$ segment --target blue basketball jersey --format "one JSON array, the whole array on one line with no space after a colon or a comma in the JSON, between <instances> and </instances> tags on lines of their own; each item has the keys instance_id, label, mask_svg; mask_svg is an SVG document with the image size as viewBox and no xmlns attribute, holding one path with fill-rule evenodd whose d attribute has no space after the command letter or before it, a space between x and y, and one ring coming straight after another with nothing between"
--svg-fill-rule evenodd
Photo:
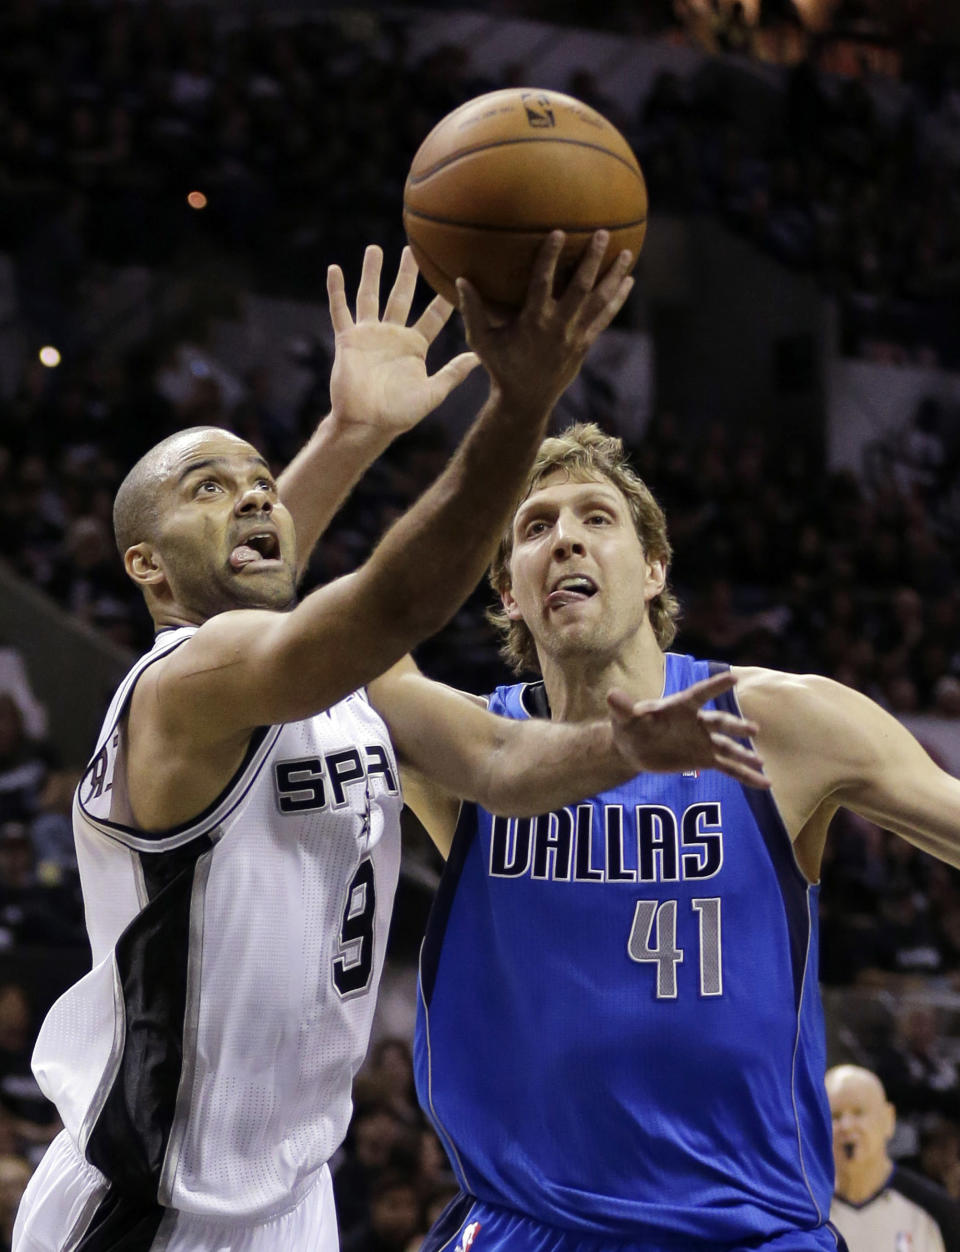
<instances>
[{"instance_id":1,"label":"blue basketball jersey","mask_svg":"<svg viewBox=\"0 0 960 1252\"><path fill-rule=\"evenodd\" d=\"M553 813L522 821L495 817L476 805L465 804L422 948L415 1053L418 1097L444 1143L463 1190L553 1226L632 1243L687 1249L758 1242L820 1227L828 1220L833 1174L830 1115L824 1090L825 1039L817 979L817 889L804 878L773 799L712 770L681 774L639 774L627 784ZM489 703L492 711L515 719L547 714L542 684L499 687ZM665 694L676 692L724 667L668 653ZM730 692L715 705L737 711Z\"/></svg>"}]
</instances>

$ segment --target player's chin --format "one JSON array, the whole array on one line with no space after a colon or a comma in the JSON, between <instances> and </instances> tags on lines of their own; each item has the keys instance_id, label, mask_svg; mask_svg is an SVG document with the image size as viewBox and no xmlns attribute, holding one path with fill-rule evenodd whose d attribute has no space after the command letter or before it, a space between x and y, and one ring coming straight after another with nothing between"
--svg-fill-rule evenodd
<instances>
[{"instance_id":1,"label":"player's chin","mask_svg":"<svg viewBox=\"0 0 960 1252\"><path fill-rule=\"evenodd\" d=\"M282 611L293 608L297 602L296 581L293 571L288 567L278 567L272 570L242 571L233 579L232 589L238 601L245 607L254 607Z\"/></svg>"}]
</instances>

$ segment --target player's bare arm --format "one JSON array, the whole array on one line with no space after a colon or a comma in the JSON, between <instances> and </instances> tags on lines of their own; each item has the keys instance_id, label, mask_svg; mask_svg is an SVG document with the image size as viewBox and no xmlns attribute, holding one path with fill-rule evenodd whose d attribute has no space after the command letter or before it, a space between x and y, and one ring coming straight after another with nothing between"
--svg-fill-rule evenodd
<instances>
[{"instance_id":1,"label":"player's bare arm","mask_svg":"<svg viewBox=\"0 0 960 1252\"><path fill-rule=\"evenodd\" d=\"M404 249L397 275L381 315L380 285L383 256L381 248L371 244L365 252L354 317L347 304L342 271L336 264L329 268L327 280L329 306L335 335L335 356L330 385L331 409L308 442L279 477L279 493L296 522L298 569L302 574L314 545L361 475L395 438L412 428L449 395L479 363L473 352L460 353L431 375L425 362L428 350L451 315L453 305L437 295L414 324L407 326L419 271L408 247Z\"/></svg>"},{"instance_id":2,"label":"player's bare arm","mask_svg":"<svg viewBox=\"0 0 960 1252\"><path fill-rule=\"evenodd\" d=\"M491 381L489 399L443 474L408 513L393 526L360 570L312 593L289 613L253 609L218 613L167 658L150 668L137 685L129 717L131 775L139 791L130 798L139 823L158 830L186 819L215 797L240 763L252 730L257 726L299 720L334 703L383 672L420 641L441 628L480 577L541 438L555 400L572 379L592 342L622 306L632 282L624 276L631 257L626 253L601 277L597 274L607 236L598 231L563 298L553 298L553 279L564 236L557 231L545 242L534 271L527 302L512 323L526 350L520 358L496 319L471 290L463 303L468 337L475 340ZM208 471L200 486L242 515L267 516L280 535L293 533L290 518L273 484L253 465L242 475ZM162 561L143 544L139 554L127 554L128 569L142 567L162 590ZM194 621L174 604L162 624L181 625ZM190 497L180 502L186 510L197 505Z\"/></svg>"},{"instance_id":3,"label":"player's bare arm","mask_svg":"<svg viewBox=\"0 0 960 1252\"><path fill-rule=\"evenodd\" d=\"M740 680L736 695L744 713L762 727L756 738L780 813L808 875L816 878L827 824L838 807L847 807L907 839L916 846L953 865L960 866L960 781L938 767L919 743L894 717L864 695L832 680L816 675L793 675L755 668L735 669Z\"/></svg>"},{"instance_id":4,"label":"player's bare arm","mask_svg":"<svg viewBox=\"0 0 960 1252\"><path fill-rule=\"evenodd\" d=\"M461 799L474 800L493 813L517 817L543 813L623 783L641 771L672 772L688 768L717 768L750 786L767 787L759 754L736 741L757 732L755 724L722 712L703 709L703 704L735 685L731 673L719 674L666 699L635 702L618 692L610 696L610 719L568 723L543 720L516 721L488 713L475 698L425 678L408 658L369 686L370 698L389 726L404 776L404 797L444 856L448 853Z\"/></svg>"}]
</instances>

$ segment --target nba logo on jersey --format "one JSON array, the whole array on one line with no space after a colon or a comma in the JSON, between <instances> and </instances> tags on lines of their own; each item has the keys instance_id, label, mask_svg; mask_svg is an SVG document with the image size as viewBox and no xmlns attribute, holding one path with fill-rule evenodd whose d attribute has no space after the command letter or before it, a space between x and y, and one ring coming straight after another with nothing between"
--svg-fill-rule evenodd
<instances>
[{"instance_id":1,"label":"nba logo on jersey","mask_svg":"<svg viewBox=\"0 0 960 1252\"><path fill-rule=\"evenodd\" d=\"M700 777L700 771L697 769L682 771L682 777L696 779Z\"/></svg>"},{"instance_id":2,"label":"nba logo on jersey","mask_svg":"<svg viewBox=\"0 0 960 1252\"><path fill-rule=\"evenodd\" d=\"M477 1222L471 1222L466 1226L454 1252L468 1252L473 1246L476 1238L481 1228L481 1223Z\"/></svg>"},{"instance_id":3,"label":"nba logo on jersey","mask_svg":"<svg viewBox=\"0 0 960 1252\"><path fill-rule=\"evenodd\" d=\"M905 1231L901 1231L897 1233L894 1252L914 1252L914 1242L911 1234Z\"/></svg>"}]
</instances>

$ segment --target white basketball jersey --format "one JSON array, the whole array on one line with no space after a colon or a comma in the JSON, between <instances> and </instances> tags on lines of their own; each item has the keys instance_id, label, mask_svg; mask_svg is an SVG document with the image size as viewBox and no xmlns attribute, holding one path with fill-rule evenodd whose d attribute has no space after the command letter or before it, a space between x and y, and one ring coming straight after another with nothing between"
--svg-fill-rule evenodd
<instances>
[{"instance_id":1,"label":"white basketball jersey","mask_svg":"<svg viewBox=\"0 0 960 1252\"><path fill-rule=\"evenodd\" d=\"M193 627L166 632L128 674L111 704L99 741L74 798L74 827L94 969L54 1004L40 1032L34 1055L34 1072L81 1153L123 1192L195 1214L264 1219L295 1204L336 1149L349 1126L352 1079L366 1052L399 867L401 799L396 761L385 725L360 691L313 718L256 731L244 762L219 799L195 820L157 836L133 827L125 791L123 716L135 683L144 670L189 638Z\"/></svg>"},{"instance_id":2,"label":"white basketball jersey","mask_svg":"<svg viewBox=\"0 0 960 1252\"><path fill-rule=\"evenodd\" d=\"M835 1195L831 1204L830 1219L848 1243L850 1252L944 1252L944 1241L937 1223L931 1215L916 1203L893 1188L888 1187L863 1205L851 1205Z\"/></svg>"}]
</instances>

